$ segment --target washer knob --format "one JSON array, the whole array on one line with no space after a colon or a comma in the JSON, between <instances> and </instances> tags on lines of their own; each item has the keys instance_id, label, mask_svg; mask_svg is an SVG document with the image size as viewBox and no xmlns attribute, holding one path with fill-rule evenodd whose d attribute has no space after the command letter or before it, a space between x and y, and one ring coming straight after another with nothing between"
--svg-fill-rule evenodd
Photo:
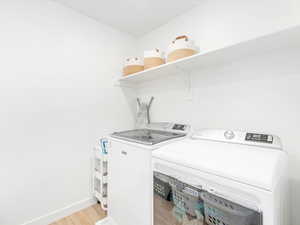
<instances>
[{"instance_id":1,"label":"washer knob","mask_svg":"<svg viewBox=\"0 0 300 225\"><path fill-rule=\"evenodd\" d=\"M224 135L225 138L230 140L234 138L235 136L234 132L230 130L229 130L225 132Z\"/></svg>"}]
</instances>

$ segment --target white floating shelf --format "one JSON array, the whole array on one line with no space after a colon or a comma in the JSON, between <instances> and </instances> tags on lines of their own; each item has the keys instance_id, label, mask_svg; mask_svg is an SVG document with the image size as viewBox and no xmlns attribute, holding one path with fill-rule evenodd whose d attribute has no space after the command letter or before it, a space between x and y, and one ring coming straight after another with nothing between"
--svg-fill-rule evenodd
<instances>
[{"instance_id":1,"label":"white floating shelf","mask_svg":"<svg viewBox=\"0 0 300 225\"><path fill-rule=\"evenodd\" d=\"M249 56L262 54L272 50L294 47L300 47L300 25L295 27L291 28L253 39L219 49L204 52L185 58L153 68L130 75L121 77L118 80L120 84L135 85L148 81L154 80L168 75L172 75L184 72L190 72L196 69L199 69L211 66L219 66Z\"/></svg>"}]
</instances>

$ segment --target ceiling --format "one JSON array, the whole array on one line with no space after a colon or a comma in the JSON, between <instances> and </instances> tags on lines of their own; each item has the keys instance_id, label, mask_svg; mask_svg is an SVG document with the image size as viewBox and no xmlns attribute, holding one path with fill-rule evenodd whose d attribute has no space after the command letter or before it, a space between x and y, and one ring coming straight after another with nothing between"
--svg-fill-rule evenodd
<instances>
[{"instance_id":1,"label":"ceiling","mask_svg":"<svg viewBox=\"0 0 300 225\"><path fill-rule=\"evenodd\" d=\"M140 36L166 23L173 18L196 6L200 0L106 0L54 0L72 8L86 15L120 30L136 36Z\"/></svg>"}]
</instances>

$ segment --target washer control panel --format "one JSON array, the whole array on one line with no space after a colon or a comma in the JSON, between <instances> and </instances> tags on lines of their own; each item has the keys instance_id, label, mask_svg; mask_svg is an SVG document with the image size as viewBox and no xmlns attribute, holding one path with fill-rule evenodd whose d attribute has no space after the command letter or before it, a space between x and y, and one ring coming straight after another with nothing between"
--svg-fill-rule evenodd
<instances>
[{"instance_id":1,"label":"washer control panel","mask_svg":"<svg viewBox=\"0 0 300 225\"><path fill-rule=\"evenodd\" d=\"M259 142L264 143L272 144L273 142L273 136L271 135L266 134L250 133L246 133L245 141Z\"/></svg>"},{"instance_id":2,"label":"washer control panel","mask_svg":"<svg viewBox=\"0 0 300 225\"><path fill-rule=\"evenodd\" d=\"M185 131L187 126L183 124L174 124L172 128L173 130L180 131Z\"/></svg>"},{"instance_id":3,"label":"washer control panel","mask_svg":"<svg viewBox=\"0 0 300 225\"><path fill-rule=\"evenodd\" d=\"M159 122L157 123L151 123L146 125L146 128L149 129L160 130L172 132L178 133L182 133L189 134L191 131L191 126L186 124L174 123L163 122Z\"/></svg>"}]
</instances>

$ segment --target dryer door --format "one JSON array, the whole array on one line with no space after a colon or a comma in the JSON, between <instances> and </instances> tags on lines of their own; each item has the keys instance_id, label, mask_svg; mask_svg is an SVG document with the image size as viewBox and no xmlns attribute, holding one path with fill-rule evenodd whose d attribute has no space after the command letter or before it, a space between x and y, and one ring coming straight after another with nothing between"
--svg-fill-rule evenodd
<instances>
[{"instance_id":1,"label":"dryer door","mask_svg":"<svg viewBox=\"0 0 300 225\"><path fill-rule=\"evenodd\" d=\"M159 172L154 172L154 178L153 187L154 193L153 198L154 216L153 220L155 225L262 225L262 213L259 212L218 196L198 187L198 188L172 177Z\"/></svg>"}]
</instances>

